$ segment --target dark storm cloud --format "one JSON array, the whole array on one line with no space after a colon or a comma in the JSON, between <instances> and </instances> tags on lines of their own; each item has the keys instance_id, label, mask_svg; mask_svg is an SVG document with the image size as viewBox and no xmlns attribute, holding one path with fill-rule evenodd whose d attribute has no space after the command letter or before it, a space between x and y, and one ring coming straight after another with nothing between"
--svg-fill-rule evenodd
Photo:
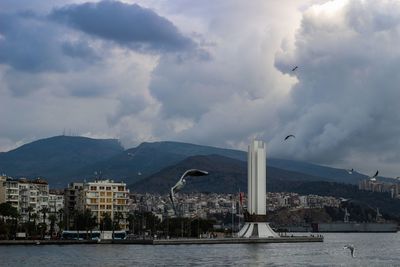
<instances>
[{"instance_id":1,"label":"dark storm cloud","mask_svg":"<svg viewBox=\"0 0 400 267\"><path fill-rule=\"evenodd\" d=\"M49 24L47 20L27 12L14 14L0 13L0 63L7 65L15 70L25 72L35 73L47 71L56 72L67 70L73 64L75 69L80 64L87 60L91 63L99 58L96 53L90 48L86 42L81 41L73 42L63 40L63 31L60 27Z\"/></svg>"},{"instance_id":2,"label":"dark storm cloud","mask_svg":"<svg viewBox=\"0 0 400 267\"><path fill-rule=\"evenodd\" d=\"M74 28L94 36L113 41L119 44L127 46L134 49L146 51L180 51L190 49L195 46L192 40L182 35L174 24L165 18L160 16L150 9L144 8L136 4L130 5L115 1L103 1L98 3L88 3L77 5L71 5L56 9L51 13L50 18L56 21L67 24Z\"/></svg>"},{"instance_id":3,"label":"dark storm cloud","mask_svg":"<svg viewBox=\"0 0 400 267\"><path fill-rule=\"evenodd\" d=\"M286 157L293 155L298 158L326 163L345 161L358 161L354 155L367 157L379 164L386 164L388 158L400 160L398 137L400 133L400 119L398 115L400 108L397 102L400 97L399 85L400 81L397 69L400 63L400 52L398 45L400 38L399 24L400 6L397 1L342 1L342 6L338 6L339 1L329 2L306 11L300 28L296 37L296 46L294 50L277 54L276 65L283 73L289 73L292 66L299 65L299 69L294 73L299 81L292 89L291 96L287 106L281 109L281 122L280 133L296 133L296 141L282 147L280 137L276 137L271 143L272 150L281 156Z\"/></svg>"}]
</instances>

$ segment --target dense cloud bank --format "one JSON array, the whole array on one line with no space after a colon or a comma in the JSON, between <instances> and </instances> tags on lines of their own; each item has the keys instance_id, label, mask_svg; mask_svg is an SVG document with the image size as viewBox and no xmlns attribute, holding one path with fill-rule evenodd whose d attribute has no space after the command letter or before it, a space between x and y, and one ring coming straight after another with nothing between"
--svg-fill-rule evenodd
<instances>
[{"instance_id":1,"label":"dense cloud bank","mask_svg":"<svg viewBox=\"0 0 400 267\"><path fill-rule=\"evenodd\" d=\"M267 141L270 155L356 168L366 172L379 168L384 175L396 175L400 149L399 132L399 77L396 73L400 53L399 44L400 3L393 0L337 0L329 1L319 0L251 1L251 4L239 0L213 1L139 1L130 4L117 1L65 2L42 1L40 5L27 1L7 1L0 2L0 112L7 115L0 117L0 149L5 150L24 142L61 133L66 129L78 134L95 137L118 137L128 147L143 141L160 140L176 140L244 149L251 138L261 138ZM286 134L295 134L297 138L282 142Z\"/></svg>"}]
</instances>

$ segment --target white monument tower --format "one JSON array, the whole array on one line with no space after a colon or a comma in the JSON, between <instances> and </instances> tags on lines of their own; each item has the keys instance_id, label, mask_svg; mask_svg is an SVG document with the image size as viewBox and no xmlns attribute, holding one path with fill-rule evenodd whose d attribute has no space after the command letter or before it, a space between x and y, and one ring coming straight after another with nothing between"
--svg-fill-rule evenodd
<instances>
[{"instance_id":1,"label":"white monument tower","mask_svg":"<svg viewBox=\"0 0 400 267\"><path fill-rule=\"evenodd\" d=\"M242 229L239 231L238 236L248 238L250 237L255 238L279 237L279 235L273 231L267 222L266 209L266 145L264 141L253 140L248 149L248 194L247 198L248 202L247 207L247 212L245 215L245 223Z\"/></svg>"}]
</instances>

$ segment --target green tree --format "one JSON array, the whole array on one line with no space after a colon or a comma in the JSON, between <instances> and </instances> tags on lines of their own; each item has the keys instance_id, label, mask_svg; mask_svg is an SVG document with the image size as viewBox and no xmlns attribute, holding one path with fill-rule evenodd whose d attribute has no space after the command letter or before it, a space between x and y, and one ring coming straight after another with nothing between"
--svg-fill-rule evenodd
<instances>
[{"instance_id":1,"label":"green tree","mask_svg":"<svg viewBox=\"0 0 400 267\"><path fill-rule=\"evenodd\" d=\"M50 224L50 236L53 236L55 225L55 224L57 220L57 216L54 214L50 214L48 220L49 218Z\"/></svg>"},{"instance_id":2,"label":"green tree","mask_svg":"<svg viewBox=\"0 0 400 267\"><path fill-rule=\"evenodd\" d=\"M101 221L100 229L103 231L111 231L112 229L112 222L111 217L109 213L105 213Z\"/></svg>"},{"instance_id":3,"label":"green tree","mask_svg":"<svg viewBox=\"0 0 400 267\"><path fill-rule=\"evenodd\" d=\"M28 216L28 222L32 221L31 220L31 215L33 211L34 210L32 206L30 206L27 208Z\"/></svg>"}]
</instances>

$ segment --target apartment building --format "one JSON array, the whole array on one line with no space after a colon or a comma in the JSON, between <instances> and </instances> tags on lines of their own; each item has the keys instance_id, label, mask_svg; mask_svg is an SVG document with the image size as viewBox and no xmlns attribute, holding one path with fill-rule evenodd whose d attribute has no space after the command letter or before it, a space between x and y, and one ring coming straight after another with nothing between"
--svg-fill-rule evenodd
<instances>
[{"instance_id":1,"label":"apartment building","mask_svg":"<svg viewBox=\"0 0 400 267\"><path fill-rule=\"evenodd\" d=\"M96 180L98 181L84 183L82 194L82 200L77 207L81 210L89 209L97 219L97 223L100 225L106 213L108 213L113 221L119 221L119 225L122 230L127 230L128 226L126 221L128 210L129 191L126 187L126 184L122 182L115 182L112 180Z\"/></svg>"},{"instance_id":2,"label":"apartment building","mask_svg":"<svg viewBox=\"0 0 400 267\"><path fill-rule=\"evenodd\" d=\"M0 176L0 203L8 202L19 211L22 221L28 221L28 213L36 213L41 217L41 210L46 207L48 207L49 187L47 181L40 178L33 180L29 180L25 178L15 179L4 176Z\"/></svg>"}]
</instances>

